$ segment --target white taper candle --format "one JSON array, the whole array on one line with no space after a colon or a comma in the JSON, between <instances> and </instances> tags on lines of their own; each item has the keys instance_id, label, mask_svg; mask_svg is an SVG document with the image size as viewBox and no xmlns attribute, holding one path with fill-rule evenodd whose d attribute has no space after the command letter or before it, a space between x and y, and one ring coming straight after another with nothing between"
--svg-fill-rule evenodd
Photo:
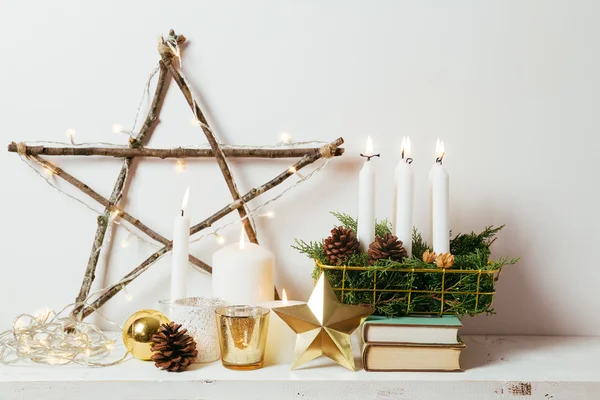
<instances>
[{"instance_id":1,"label":"white taper candle","mask_svg":"<svg viewBox=\"0 0 600 400\"><path fill-rule=\"evenodd\" d=\"M187 297L187 276L189 253L189 242L190 222L189 218L186 214L186 210L189 197L189 187L188 187L183 198L181 211L180 215L176 216L174 220L173 246L172 255L171 293L171 301L173 301Z\"/></svg>"},{"instance_id":2,"label":"white taper candle","mask_svg":"<svg viewBox=\"0 0 600 400\"><path fill-rule=\"evenodd\" d=\"M368 251L369 245L375 240L375 171L373 163L371 160L373 156L373 144L370 135L367 140L366 151L364 155L366 160L359 174L359 208L357 230L357 235L360 245L360 250L364 252Z\"/></svg>"},{"instance_id":3,"label":"white taper candle","mask_svg":"<svg viewBox=\"0 0 600 400\"><path fill-rule=\"evenodd\" d=\"M445 155L443 142L437 141L436 148L436 161L430 172L431 196L432 240L433 251L439 254L449 252L450 227L449 226L449 176L446 170L442 164L443 159Z\"/></svg>"},{"instance_id":4,"label":"white taper candle","mask_svg":"<svg viewBox=\"0 0 600 400\"><path fill-rule=\"evenodd\" d=\"M413 219L414 187L414 176L411 164L412 160L411 156L410 139L407 137L403 139L402 148L402 158L399 162L395 171L395 191L394 214L394 233L402 243L408 254L408 258L412 256L412 241Z\"/></svg>"}]
</instances>

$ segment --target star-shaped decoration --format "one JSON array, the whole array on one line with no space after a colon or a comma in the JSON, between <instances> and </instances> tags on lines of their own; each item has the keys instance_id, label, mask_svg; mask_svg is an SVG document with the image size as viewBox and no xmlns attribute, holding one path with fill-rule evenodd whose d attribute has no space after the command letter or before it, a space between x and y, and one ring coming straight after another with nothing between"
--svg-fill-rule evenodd
<instances>
[{"instance_id":1,"label":"star-shaped decoration","mask_svg":"<svg viewBox=\"0 0 600 400\"><path fill-rule=\"evenodd\" d=\"M172 29L167 38L161 38L157 49L161 58L157 70L159 74L154 96L147 115L138 133L131 135L128 148L76 147L71 136L73 146L65 147L28 146L24 143L10 143L7 150L17 153L24 159L36 162L49 174L64 180L104 207L104 211L97 217L97 227L81 287L72 312L73 317L82 319L93 313L145 271L165 254L172 250L173 241L160 234L119 206L125 194L126 183L132 181L129 172L133 162L139 157L175 158L212 157L216 160L232 198L231 202L207 218L190 227L190 235L194 235L211 226L230 213L237 212L250 241L258 244L257 234L251 220L252 214L247 206L249 202L280 184L306 166L322 158L329 158L343 154L342 137L319 148L305 149L258 149L224 146L219 142L194 97L181 68L181 58L179 48L186 40L183 35L176 35ZM162 246L117 282L108 287L88 304L90 290L95 277L96 267L109 227L117 218L126 222L140 233ZM145 147L157 123L167 87L169 75L174 80L184 96L209 144L211 149L154 149ZM124 160L110 197L103 196L79 179L40 156L96 156L119 157ZM302 158L289 168L265 183L252 189L244 194L239 191L225 156L237 157ZM189 263L211 274L212 267L190 254Z\"/></svg>"},{"instance_id":2,"label":"star-shaped decoration","mask_svg":"<svg viewBox=\"0 0 600 400\"><path fill-rule=\"evenodd\" d=\"M362 319L367 317L373 313L374 309L369 306L348 305L339 303L331 286L323 273L317 283L307 304L275 308L271 309L297 334L292 369L321 356L326 356L341 365L353 371L356 370L351 344L351 335L359 326Z\"/></svg>"}]
</instances>

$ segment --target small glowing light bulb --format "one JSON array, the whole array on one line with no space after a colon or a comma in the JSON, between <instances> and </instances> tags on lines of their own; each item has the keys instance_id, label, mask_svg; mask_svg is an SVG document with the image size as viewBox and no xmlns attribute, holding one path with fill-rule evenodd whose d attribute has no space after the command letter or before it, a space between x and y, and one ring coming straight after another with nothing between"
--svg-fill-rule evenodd
<instances>
[{"instance_id":1,"label":"small glowing light bulb","mask_svg":"<svg viewBox=\"0 0 600 400\"><path fill-rule=\"evenodd\" d=\"M272 211L267 211L265 215L268 218L273 218L275 217L275 213Z\"/></svg>"},{"instance_id":2,"label":"small glowing light bulb","mask_svg":"<svg viewBox=\"0 0 600 400\"><path fill-rule=\"evenodd\" d=\"M85 351L85 356L89 358L91 354L91 351L88 347Z\"/></svg>"},{"instance_id":3,"label":"small glowing light bulb","mask_svg":"<svg viewBox=\"0 0 600 400\"><path fill-rule=\"evenodd\" d=\"M54 172L51 168L47 167L44 167L44 172L47 178L52 178L54 176Z\"/></svg>"},{"instance_id":4,"label":"small glowing light bulb","mask_svg":"<svg viewBox=\"0 0 600 400\"><path fill-rule=\"evenodd\" d=\"M286 132L282 132L280 136L282 142L286 144L290 144L292 143L292 139L291 135Z\"/></svg>"},{"instance_id":5,"label":"small glowing light bulb","mask_svg":"<svg viewBox=\"0 0 600 400\"><path fill-rule=\"evenodd\" d=\"M112 127L112 131L117 134L119 134L124 133L123 128L120 124L114 124Z\"/></svg>"},{"instance_id":6,"label":"small glowing light bulb","mask_svg":"<svg viewBox=\"0 0 600 400\"><path fill-rule=\"evenodd\" d=\"M184 159L177 159L176 165L176 169L178 173L183 173L186 167L186 163Z\"/></svg>"},{"instance_id":7,"label":"small glowing light bulb","mask_svg":"<svg viewBox=\"0 0 600 400\"><path fill-rule=\"evenodd\" d=\"M114 223L116 220L119 216L120 212L118 209L116 209L111 212L111 216L110 216Z\"/></svg>"},{"instance_id":8,"label":"small glowing light bulb","mask_svg":"<svg viewBox=\"0 0 600 400\"><path fill-rule=\"evenodd\" d=\"M303 180L305 179L305 176L303 175L299 172L298 173L297 169L293 166L288 169L288 170L290 173L295 174L300 178Z\"/></svg>"},{"instance_id":9,"label":"small glowing light bulb","mask_svg":"<svg viewBox=\"0 0 600 400\"><path fill-rule=\"evenodd\" d=\"M121 242L121 247L123 248L125 248L129 247L129 239L127 238L125 239Z\"/></svg>"},{"instance_id":10,"label":"small glowing light bulb","mask_svg":"<svg viewBox=\"0 0 600 400\"><path fill-rule=\"evenodd\" d=\"M131 302L133 300L133 296L129 293L125 287L123 289L125 296L126 301Z\"/></svg>"},{"instance_id":11,"label":"small glowing light bulb","mask_svg":"<svg viewBox=\"0 0 600 400\"><path fill-rule=\"evenodd\" d=\"M215 233L215 239L218 244L223 244L225 242L225 238L221 235L217 233Z\"/></svg>"},{"instance_id":12,"label":"small glowing light bulb","mask_svg":"<svg viewBox=\"0 0 600 400\"><path fill-rule=\"evenodd\" d=\"M105 345L106 349L110 351L111 350L114 348L114 344L113 343L109 343Z\"/></svg>"},{"instance_id":13,"label":"small glowing light bulb","mask_svg":"<svg viewBox=\"0 0 600 400\"><path fill-rule=\"evenodd\" d=\"M198 119L194 118L193 117L190 121L190 124L193 126L200 126L200 121Z\"/></svg>"}]
</instances>

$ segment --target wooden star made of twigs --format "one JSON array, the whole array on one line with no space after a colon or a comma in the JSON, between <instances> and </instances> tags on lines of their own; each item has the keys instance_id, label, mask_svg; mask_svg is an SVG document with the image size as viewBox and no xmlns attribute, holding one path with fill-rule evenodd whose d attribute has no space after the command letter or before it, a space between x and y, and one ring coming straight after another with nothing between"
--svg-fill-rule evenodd
<instances>
[{"instance_id":1,"label":"wooden star made of twigs","mask_svg":"<svg viewBox=\"0 0 600 400\"><path fill-rule=\"evenodd\" d=\"M8 150L33 160L49 171L75 187L104 207L104 212L98 216L96 232L81 287L76 299L73 315L80 319L87 317L104 304L157 261L163 255L172 250L173 241L161 235L147 225L118 206L123 197L130 168L134 160L139 157L182 158L215 157L233 200L209 217L189 228L191 236L209 227L225 216L237 210L249 240L258 244L257 234L250 220L247 203L281 183L301 169L319 159L342 155L344 149L339 147L344 143L342 137L320 148L257 149L222 146L217 140L195 99L179 66L179 47L185 40L184 35L177 35L171 30L167 39L161 38L158 47L160 56L158 81L149 111L139 132L130 138L128 148L98 147L57 147L35 146L12 142L8 145ZM119 282L108 287L90 304L86 303L94 279L97 264L108 227L114 217L120 218L163 246L123 277ZM167 86L169 74L173 79L185 97L210 145L210 149L153 149L145 147L157 123ZM86 184L40 156L106 156L123 158L123 164L109 198L102 196ZM264 184L240 195L225 156L234 157L254 157L281 158L302 157L294 165ZM212 267L190 254L189 263L211 274Z\"/></svg>"}]
</instances>

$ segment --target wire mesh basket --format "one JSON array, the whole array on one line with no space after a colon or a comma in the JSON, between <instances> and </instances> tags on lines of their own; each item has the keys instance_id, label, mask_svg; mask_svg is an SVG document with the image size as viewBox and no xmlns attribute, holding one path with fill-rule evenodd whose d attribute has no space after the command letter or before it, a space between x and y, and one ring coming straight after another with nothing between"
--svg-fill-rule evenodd
<instances>
[{"instance_id":1,"label":"wire mesh basket","mask_svg":"<svg viewBox=\"0 0 600 400\"><path fill-rule=\"evenodd\" d=\"M339 266L324 265L315 259L315 278L324 272L340 302L348 304L370 304L374 306L378 315L399 316L407 314L427 314L440 315L445 314L472 315L492 312L491 306L495 293L495 287L501 268L481 269L474 270L470 269L406 268Z\"/></svg>"}]
</instances>

